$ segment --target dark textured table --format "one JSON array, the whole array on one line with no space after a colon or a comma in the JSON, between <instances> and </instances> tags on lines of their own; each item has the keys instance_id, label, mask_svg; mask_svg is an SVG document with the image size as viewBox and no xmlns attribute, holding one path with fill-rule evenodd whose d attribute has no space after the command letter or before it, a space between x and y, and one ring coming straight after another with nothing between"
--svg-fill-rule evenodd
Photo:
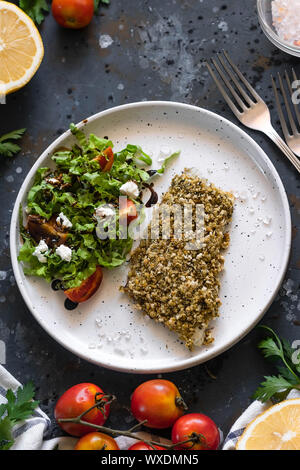
<instances>
[{"instance_id":1,"label":"dark textured table","mask_svg":"<svg viewBox=\"0 0 300 470\"><path fill-rule=\"evenodd\" d=\"M223 48L227 48L272 110L274 104L269 75L294 67L300 77L300 65L298 60L279 51L266 39L259 27L254 0L129 0L112 0L108 8L104 7L88 28L78 32L60 29L50 14L40 28L45 47L45 56L39 71L26 87L7 98L7 104L0 107L0 133L23 127L27 128L20 154L12 159L1 157L1 170L0 311L0 339L6 342L7 354L6 368L22 382L32 379L37 387L37 395L44 410L52 415L54 403L59 395L70 386L81 381L92 381L118 396L117 410L111 415L110 424L126 428L131 419L128 409L130 395L134 387L150 376L129 375L103 369L81 360L60 346L42 330L26 307L14 281L8 248L10 218L16 196L27 172L44 149L73 122L77 122L101 110L121 104L143 100L175 100L201 106L237 122L223 101L201 62ZM256 346L262 332L255 329L240 343L210 362L188 370L164 375L179 386L192 411L202 411L211 416L226 433L234 420L250 402L252 394L264 375L273 371L261 356ZM291 258L283 287L262 322L271 326L281 335L290 339L300 339L300 298L299 294L300 268L299 232L300 214L299 176L284 156L264 136L247 130L264 149L278 170L288 194L294 227ZM114 43L102 49L98 41L102 34L101 45L111 37ZM276 111L273 110L273 122L279 130ZM52 434L60 432L53 425Z\"/></svg>"}]
</instances>

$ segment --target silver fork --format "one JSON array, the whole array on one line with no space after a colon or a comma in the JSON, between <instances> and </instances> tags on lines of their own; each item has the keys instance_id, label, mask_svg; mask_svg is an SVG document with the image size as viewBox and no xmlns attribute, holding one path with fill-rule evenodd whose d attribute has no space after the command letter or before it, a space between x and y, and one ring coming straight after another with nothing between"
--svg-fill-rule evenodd
<instances>
[{"instance_id":1,"label":"silver fork","mask_svg":"<svg viewBox=\"0 0 300 470\"><path fill-rule=\"evenodd\" d=\"M227 53L223 51L224 57L220 54L218 54L219 63L214 59L210 60L221 77L224 83L231 93L236 103L232 100L219 79L218 79L211 66L207 62L206 64L210 73L223 97L237 118L246 126L252 129L261 131L267 135L280 149L300 173L300 162L296 156L272 126L270 114L269 110L266 104L251 85L233 62ZM234 85L233 87L227 77L228 75L232 81ZM243 83L248 92L248 94L240 84ZM223 72L226 71L227 75Z\"/></svg>"},{"instance_id":2,"label":"silver fork","mask_svg":"<svg viewBox=\"0 0 300 470\"><path fill-rule=\"evenodd\" d=\"M275 80L272 75L272 84L281 125L287 144L296 155L300 156L300 134L295 123L289 102L281 75L278 72L278 79L281 91L284 101L288 117L288 121L290 126L291 134L290 134L287 123L284 116L280 102ZM290 101L292 102L295 113L299 127L300 125L300 115L297 104L293 102L292 98L293 92L292 86L287 71L285 71L285 77L289 92L290 97ZM294 69L292 71L294 81L297 81L297 78Z\"/></svg>"}]
</instances>

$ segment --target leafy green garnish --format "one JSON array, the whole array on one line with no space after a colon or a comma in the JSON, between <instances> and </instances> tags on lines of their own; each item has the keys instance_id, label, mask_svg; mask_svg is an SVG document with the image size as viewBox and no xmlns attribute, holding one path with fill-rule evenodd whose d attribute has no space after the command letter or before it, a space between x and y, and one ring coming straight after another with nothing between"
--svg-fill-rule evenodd
<instances>
[{"instance_id":1,"label":"leafy green garnish","mask_svg":"<svg viewBox=\"0 0 300 470\"><path fill-rule=\"evenodd\" d=\"M30 417L35 409L38 405L38 401L33 401L34 395L34 387L31 382L21 387L19 387L15 395L11 389L7 390L6 396L7 402L0 405L0 450L7 450L13 445L14 441L12 430L14 425Z\"/></svg>"},{"instance_id":2,"label":"leafy green garnish","mask_svg":"<svg viewBox=\"0 0 300 470\"><path fill-rule=\"evenodd\" d=\"M109 5L110 4L110 0L94 0L94 11L97 12L100 5L101 4Z\"/></svg>"},{"instance_id":3,"label":"leafy green garnish","mask_svg":"<svg viewBox=\"0 0 300 470\"><path fill-rule=\"evenodd\" d=\"M256 391L253 398L265 402L272 398L276 400L283 400L292 389L300 389L300 363L294 359L297 354L297 350L293 349L286 340L281 340L271 328L266 326L261 327L270 332L273 336L261 341L258 346L262 351L264 357L272 359L276 361L276 366L279 372L279 376L266 376L264 381Z\"/></svg>"},{"instance_id":4,"label":"leafy green garnish","mask_svg":"<svg viewBox=\"0 0 300 470\"><path fill-rule=\"evenodd\" d=\"M179 151L177 151L165 159L162 164L161 169L157 170L157 173L162 174L163 174L166 168L166 167L171 161L179 156L181 152Z\"/></svg>"},{"instance_id":5,"label":"leafy green garnish","mask_svg":"<svg viewBox=\"0 0 300 470\"><path fill-rule=\"evenodd\" d=\"M46 0L19 0L19 5L22 10L31 17L32 20L39 25L42 23L45 17L45 12L49 12L49 7Z\"/></svg>"},{"instance_id":6,"label":"leafy green garnish","mask_svg":"<svg viewBox=\"0 0 300 470\"><path fill-rule=\"evenodd\" d=\"M19 152L21 150L20 146L10 141L12 141L19 140L25 132L27 130L24 128L25 129L21 129L10 132L1 136L0 139L0 155L11 157L15 154Z\"/></svg>"}]
</instances>

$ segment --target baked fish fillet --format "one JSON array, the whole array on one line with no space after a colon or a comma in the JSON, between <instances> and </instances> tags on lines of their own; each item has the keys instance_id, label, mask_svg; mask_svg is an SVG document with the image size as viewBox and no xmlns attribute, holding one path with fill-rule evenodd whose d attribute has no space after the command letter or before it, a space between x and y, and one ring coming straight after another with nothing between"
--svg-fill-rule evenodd
<instances>
[{"instance_id":1,"label":"baked fish fillet","mask_svg":"<svg viewBox=\"0 0 300 470\"><path fill-rule=\"evenodd\" d=\"M220 285L219 276L224 264L223 250L229 246L229 234L226 228L232 217L234 199L231 193L225 192L204 180L191 174L186 169L183 174L174 176L168 191L163 196L160 207L164 204L171 207L188 204L194 207L202 204L204 209L204 229L202 233L202 245L196 249L187 249L187 239L174 237L176 222L176 218L171 216L171 235L169 239L163 239L161 222L159 225L157 239L150 239L150 225L148 229L148 239L144 239L131 255L130 268L126 285L120 289L129 295L134 301L137 308L154 320L163 324L176 333L189 349L199 345L212 343L213 339L209 325L210 321L218 316L219 307L221 303L218 296ZM193 227L195 227L195 209L192 213Z\"/></svg>"}]
</instances>

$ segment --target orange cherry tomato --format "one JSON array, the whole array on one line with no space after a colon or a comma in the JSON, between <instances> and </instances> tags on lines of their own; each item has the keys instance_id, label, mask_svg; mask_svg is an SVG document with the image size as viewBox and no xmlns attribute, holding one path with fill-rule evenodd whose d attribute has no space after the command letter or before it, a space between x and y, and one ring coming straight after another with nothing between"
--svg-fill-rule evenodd
<instances>
[{"instance_id":1,"label":"orange cherry tomato","mask_svg":"<svg viewBox=\"0 0 300 470\"><path fill-rule=\"evenodd\" d=\"M84 27L88 25L91 21L94 13L94 0L52 0L52 12L53 16L59 25L65 28L75 29L79 29Z\"/></svg>"},{"instance_id":2,"label":"orange cherry tomato","mask_svg":"<svg viewBox=\"0 0 300 470\"><path fill-rule=\"evenodd\" d=\"M111 147L109 147L106 149L94 159L94 160L98 161L101 168L103 172L109 172L112 167L114 160L114 155L113 151Z\"/></svg>"},{"instance_id":3,"label":"orange cherry tomato","mask_svg":"<svg viewBox=\"0 0 300 470\"><path fill-rule=\"evenodd\" d=\"M104 450L108 451L113 450L119 450L117 442L110 436L103 433L95 432L87 434L78 441L74 449L75 450Z\"/></svg>"},{"instance_id":4,"label":"orange cherry tomato","mask_svg":"<svg viewBox=\"0 0 300 470\"><path fill-rule=\"evenodd\" d=\"M120 209L119 216L120 218L126 216L127 218L127 225L128 225L134 220L138 217L136 206L133 201L132 201L129 199L127 199L125 208Z\"/></svg>"},{"instance_id":5,"label":"orange cherry tomato","mask_svg":"<svg viewBox=\"0 0 300 470\"><path fill-rule=\"evenodd\" d=\"M174 423L183 413L186 406L176 386L171 381L159 379L155 379L146 382L137 387L134 392L131 399L131 410L136 419L141 422L142 421L147 420L146 426L150 428L162 429L171 427Z\"/></svg>"},{"instance_id":6,"label":"orange cherry tomato","mask_svg":"<svg viewBox=\"0 0 300 470\"><path fill-rule=\"evenodd\" d=\"M103 277L103 273L101 267L97 266L95 271L92 275L82 282L79 287L69 289L64 291L64 293L72 302L77 303L81 303L87 300L97 291L101 284Z\"/></svg>"},{"instance_id":7,"label":"orange cherry tomato","mask_svg":"<svg viewBox=\"0 0 300 470\"><path fill-rule=\"evenodd\" d=\"M154 449L149 445L144 442L140 441L142 442L138 442L132 445L128 450L135 450L133 451L140 450L148 450L153 451ZM166 450L165 448L158 446L154 446L156 450Z\"/></svg>"},{"instance_id":8,"label":"orange cherry tomato","mask_svg":"<svg viewBox=\"0 0 300 470\"><path fill-rule=\"evenodd\" d=\"M183 416L176 421L172 429L172 442L175 444L185 441L190 437L199 437L195 442L189 442L176 447L176 449L189 450L187 449L196 450L217 450L220 442L220 436L218 428L214 422L206 415L199 413L191 413Z\"/></svg>"},{"instance_id":9,"label":"orange cherry tomato","mask_svg":"<svg viewBox=\"0 0 300 470\"><path fill-rule=\"evenodd\" d=\"M91 383L82 383L74 386L67 390L59 399L56 405L54 414L59 426L67 433L74 436L82 436L91 432L91 427L75 423L63 423L58 421L60 419L77 417L82 413L90 408L101 399L104 394L101 388ZM102 411L96 407L85 415L82 419L90 423L98 425L103 425L109 415L110 409L110 405L108 404L103 407ZM107 398L103 398L103 402L107 402Z\"/></svg>"}]
</instances>

